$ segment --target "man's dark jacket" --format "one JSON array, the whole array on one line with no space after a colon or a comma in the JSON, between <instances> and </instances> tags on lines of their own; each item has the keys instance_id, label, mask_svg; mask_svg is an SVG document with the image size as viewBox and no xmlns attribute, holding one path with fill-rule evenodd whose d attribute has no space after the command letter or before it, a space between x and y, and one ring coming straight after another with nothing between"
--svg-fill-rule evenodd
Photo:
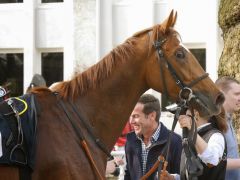
<instances>
[{"instance_id":1,"label":"man's dark jacket","mask_svg":"<svg viewBox=\"0 0 240 180\"><path fill-rule=\"evenodd\" d=\"M127 141L125 147L126 159L127 163L125 173L124 180L139 180L143 176L142 171L142 160L141 153L142 149L141 146L141 142L137 137L135 133L136 132L132 132L127 135ZM146 173L153 166L161 152L165 149L170 131L161 123L160 134L157 141L151 145L148 155L147 160L146 169ZM169 152L168 164L167 169L169 173L175 173L179 174L180 169L180 165L182 146L182 141L180 136L175 133L173 133ZM153 180L156 175L156 171L147 179L149 180Z\"/></svg>"}]
</instances>

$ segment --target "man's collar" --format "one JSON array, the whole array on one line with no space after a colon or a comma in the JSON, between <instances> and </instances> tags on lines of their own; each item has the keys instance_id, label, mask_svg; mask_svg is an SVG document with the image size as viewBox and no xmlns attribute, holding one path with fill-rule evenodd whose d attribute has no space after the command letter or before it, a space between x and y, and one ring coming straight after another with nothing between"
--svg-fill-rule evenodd
<instances>
[{"instance_id":1,"label":"man's collar","mask_svg":"<svg viewBox=\"0 0 240 180\"><path fill-rule=\"evenodd\" d=\"M159 121L158 125L157 129L156 129L151 137L151 141L155 141L154 142L158 140L160 134L161 124ZM136 135L138 139L143 141L143 137L144 138L142 134L140 135Z\"/></svg>"},{"instance_id":2,"label":"man's collar","mask_svg":"<svg viewBox=\"0 0 240 180\"><path fill-rule=\"evenodd\" d=\"M157 141L159 137L160 133L161 123L159 122L157 129L156 129L151 138L152 140Z\"/></svg>"}]
</instances>

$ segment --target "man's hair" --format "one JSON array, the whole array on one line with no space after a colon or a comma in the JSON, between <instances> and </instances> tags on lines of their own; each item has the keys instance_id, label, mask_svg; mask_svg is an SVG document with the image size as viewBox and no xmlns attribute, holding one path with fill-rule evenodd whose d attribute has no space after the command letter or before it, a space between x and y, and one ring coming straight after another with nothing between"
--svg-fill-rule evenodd
<instances>
[{"instance_id":1,"label":"man's hair","mask_svg":"<svg viewBox=\"0 0 240 180\"><path fill-rule=\"evenodd\" d=\"M226 76L222 76L217 79L215 83L218 88L225 93L227 93L230 89L231 88L230 85L231 84L233 83L240 84L238 80L237 80L232 77ZM220 131L225 133L227 130L228 126L227 124L225 111L224 110L222 105L221 113L213 117L213 121L209 120L214 124L215 124Z\"/></svg>"},{"instance_id":2,"label":"man's hair","mask_svg":"<svg viewBox=\"0 0 240 180\"><path fill-rule=\"evenodd\" d=\"M158 99L154 96L150 94L144 94L139 98L138 103L140 103L144 105L143 112L143 113L147 115L153 112L154 110L156 113L156 119L154 119L158 122L159 122L160 114L161 116L160 109L160 103Z\"/></svg>"},{"instance_id":3,"label":"man's hair","mask_svg":"<svg viewBox=\"0 0 240 180\"><path fill-rule=\"evenodd\" d=\"M226 93L230 88L230 84L234 83L239 84L240 84L240 82L237 80L231 77L227 76L223 76L223 77L218 78L215 83L218 88L222 90L222 91Z\"/></svg>"}]
</instances>

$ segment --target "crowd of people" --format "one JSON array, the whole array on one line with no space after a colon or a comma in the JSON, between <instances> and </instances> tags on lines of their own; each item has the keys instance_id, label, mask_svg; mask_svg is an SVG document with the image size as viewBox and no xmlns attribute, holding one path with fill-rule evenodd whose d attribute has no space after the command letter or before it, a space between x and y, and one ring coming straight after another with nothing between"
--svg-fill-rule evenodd
<instances>
[{"instance_id":1,"label":"crowd of people","mask_svg":"<svg viewBox=\"0 0 240 180\"><path fill-rule=\"evenodd\" d=\"M236 180L240 180L240 164L238 144L237 140L236 133L233 127L233 114L240 109L240 83L236 79L224 76L218 79L215 84L223 92L225 99L223 106L223 112L208 119L201 117L198 111L194 110L194 115L191 110L187 110L185 115L180 115L178 121L181 128L186 128L190 130L192 126L192 122L196 123L197 131L195 146L196 154L202 166L201 174L197 175L197 179ZM161 113L159 100L151 94L143 94L138 101L131 114L128 123L132 126L132 130L126 135L125 154L126 161L125 164L124 180L138 180L148 172L153 167L155 162L166 147L169 131L159 119ZM164 176L161 176L161 180L181 180L188 179L188 173L186 170L186 156L182 144L182 138L173 132L172 139L172 144L169 151L167 171ZM147 178L150 180L158 179L158 172L156 168L155 171ZM109 168L109 163L107 166L107 171Z\"/></svg>"},{"instance_id":2,"label":"crowd of people","mask_svg":"<svg viewBox=\"0 0 240 180\"><path fill-rule=\"evenodd\" d=\"M115 145L115 149L124 151L124 157L116 157L107 163L106 174L111 174L115 176L123 175L118 179L131 180L138 180L153 168L154 164L167 149L169 153L167 161L168 162L166 172L161 178L165 180L180 180L188 179L189 174L186 168L186 155L182 145L182 137L174 132L171 135L171 145L167 147L168 138L170 134L170 130L161 122L159 121L161 113L159 99L150 94L143 94L138 100L121 135ZM194 110L187 110L185 115L179 115L178 122L181 128L186 128L190 131L194 122L196 124L197 130L196 141L194 145L194 149L202 168L201 174L197 175L197 179L236 180L240 180L240 162L238 145L236 133L233 127L233 114L240 109L240 83L236 79L224 76L218 79L215 84L223 92L225 99L223 106L223 112L208 119L201 117L198 111ZM9 97L9 92L8 88L4 86L0 86L0 102ZM160 171L156 168L147 179L152 180L158 179ZM39 77L35 77L36 81L32 84L28 87L39 86ZM119 167L122 167L121 172ZM43 83L44 87L47 85Z\"/></svg>"}]
</instances>

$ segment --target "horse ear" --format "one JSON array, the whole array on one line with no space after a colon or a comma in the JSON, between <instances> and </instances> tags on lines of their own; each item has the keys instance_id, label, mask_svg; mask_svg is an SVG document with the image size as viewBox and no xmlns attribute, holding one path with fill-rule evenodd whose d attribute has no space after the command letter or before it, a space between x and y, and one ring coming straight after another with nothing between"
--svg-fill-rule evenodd
<instances>
[{"instance_id":1,"label":"horse ear","mask_svg":"<svg viewBox=\"0 0 240 180\"><path fill-rule=\"evenodd\" d=\"M172 26L173 28L175 26L177 18L177 12L175 12L175 15L173 19Z\"/></svg>"},{"instance_id":2,"label":"horse ear","mask_svg":"<svg viewBox=\"0 0 240 180\"><path fill-rule=\"evenodd\" d=\"M175 25L177 17L177 13L174 14L174 10L172 10L168 18L161 24L161 28L164 33L166 33L170 27L173 27Z\"/></svg>"}]
</instances>

